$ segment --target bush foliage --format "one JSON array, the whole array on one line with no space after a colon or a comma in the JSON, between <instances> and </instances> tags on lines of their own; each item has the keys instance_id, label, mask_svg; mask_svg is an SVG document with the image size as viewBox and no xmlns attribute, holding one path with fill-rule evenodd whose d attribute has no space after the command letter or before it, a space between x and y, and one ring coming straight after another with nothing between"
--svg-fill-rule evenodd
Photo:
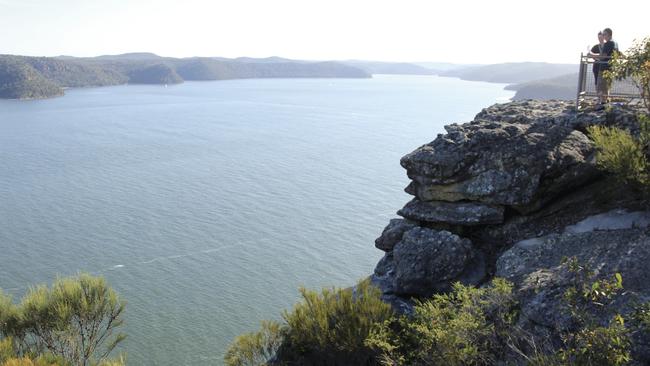
<instances>
[{"instance_id":1,"label":"bush foliage","mask_svg":"<svg viewBox=\"0 0 650 366\"><path fill-rule=\"evenodd\" d=\"M577 331L566 333L563 338L565 346L559 353L560 359L563 365L625 365L631 361L630 348L630 332L626 325L623 317L614 310L613 304L623 289L623 279L619 273L614 274L611 278L597 279L593 271L578 262L574 257L566 261L569 270L572 274L572 283L565 292L564 299L566 305L576 324ZM601 319L607 318L609 313L613 313L608 324L603 324Z\"/></svg>"},{"instance_id":2,"label":"bush foliage","mask_svg":"<svg viewBox=\"0 0 650 366\"><path fill-rule=\"evenodd\" d=\"M624 182L635 184L645 187L650 186L650 163L647 155L650 142L650 116L639 116L639 125L640 129L638 137L634 137L630 132L615 127L593 126L589 127L590 136L598 150L597 163L602 169L612 173Z\"/></svg>"},{"instance_id":3,"label":"bush foliage","mask_svg":"<svg viewBox=\"0 0 650 366\"><path fill-rule=\"evenodd\" d=\"M546 338L531 334L518 325L519 308L511 283L499 278L484 286L477 288L456 283L450 293L436 295L432 298L416 302L412 313L398 316L381 302L379 291L364 280L355 289L325 289L319 293L302 289L302 301L284 314L284 324L263 321L261 331L237 337L225 357L227 366L245 366L262 365L275 356L276 365L380 365L391 366L448 365L452 366L489 365L499 364L509 360L518 364L536 366L617 366L632 363L632 330L650 333L650 303L642 304L626 321L616 307L616 301L623 293L623 278L617 273L609 278L597 278L594 272L574 259L567 259L562 263L568 270L570 281L562 299L562 310L569 316L573 325L569 329L558 330L560 338L553 342Z\"/></svg>"},{"instance_id":4,"label":"bush foliage","mask_svg":"<svg viewBox=\"0 0 650 366\"><path fill-rule=\"evenodd\" d=\"M634 81L641 92L642 99L646 108L650 111L650 37L645 38L636 42L623 54L614 55L611 61L611 66L610 76L619 79L630 77Z\"/></svg>"},{"instance_id":5,"label":"bush foliage","mask_svg":"<svg viewBox=\"0 0 650 366\"><path fill-rule=\"evenodd\" d=\"M373 353L364 343L370 332L376 325L390 319L393 313L390 306L380 299L381 292L370 284L370 280L363 280L353 289L324 289L319 293L305 289L301 289L302 301L295 305L292 311L285 311L284 318L287 325L287 331L286 338L295 349L307 353L345 353L361 355L368 355Z\"/></svg>"},{"instance_id":6,"label":"bush foliage","mask_svg":"<svg viewBox=\"0 0 650 366\"><path fill-rule=\"evenodd\" d=\"M245 334L238 336L230 346L224 358L225 364L231 366L251 366L264 365L270 358L274 356L281 344L283 339L281 323L269 321L262 321L260 331Z\"/></svg>"},{"instance_id":7,"label":"bush foliage","mask_svg":"<svg viewBox=\"0 0 650 366\"><path fill-rule=\"evenodd\" d=\"M264 365L267 360L278 351L282 353L282 358L295 360L299 364L316 360L325 364L342 364L356 365L373 364L377 352L365 344L372 330L382 323L392 318L393 314L391 307L380 299L381 292L370 284L369 279L358 283L354 288L344 289L324 289L320 292L300 288L302 300L295 305L292 310L283 312L284 323L263 322L260 331L237 337L226 353L225 362L228 366Z\"/></svg>"},{"instance_id":8,"label":"bush foliage","mask_svg":"<svg viewBox=\"0 0 650 366\"><path fill-rule=\"evenodd\" d=\"M19 304L14 304L9 296L0 293L0 337L3 341L4 348L0 346L0 355L7 353L7 343L11 345L12 356L11 361L17 364L32 362L48 362L76 366L107 364L109 355L119 343L125 339L125 334L115 332L123 322L124 303L102 278L82 274L76 277L58 279L51 287L41 286L30 289Z\"/></svg>"},{"instance_id":9,"label":"bush foliage","mask_svg":"<svg viewBox=\"0 0 650 366\"><path fill-rule=\"evenodd\" d=\"M456 283L451 293L435 295L432 299L416 304L413 316L404 316L382 324L374 330L366 343L382 352L381 360L384 365L491 365L496 363L506 348L508 332L515 318L515 303L512 292L512 285L506 281L496 278L489 287L475 288Z\"/></svg>"}]
</instances>

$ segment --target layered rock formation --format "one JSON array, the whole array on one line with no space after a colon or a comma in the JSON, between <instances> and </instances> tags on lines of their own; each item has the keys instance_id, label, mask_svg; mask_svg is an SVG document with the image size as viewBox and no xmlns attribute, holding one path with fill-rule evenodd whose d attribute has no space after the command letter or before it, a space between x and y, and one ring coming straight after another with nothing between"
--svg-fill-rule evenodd
<instances>
[{"instance_id":1,"label":"layered rock formation","mask_svg":"<svg viewBox=\"0 0 650 366\"><path fill-rule=\"evenodd\" d=\"M455 281L479 286L497 275L513 281L522 307L522 322L544 327L561 328L561 321L552 311L560 303L566 268L561 263L562 257L575 257L604 274L620 272L636 298L650 298L650 284L643 280L644 264L650 259L649 210L641 193L620 184L598 170L595 164L596 151L585 130L590 125L615 125L636 132L639 109L628 106L616 106L605 111L589 110L577 112L572 103L555 101L547 102L524 101L492 106L482 111L470 123L446 125L446 132L402 158L401 163L411 180L405 191L415 197L397 212L402 218L393 219L376 241L376 247L386 252L371 278L383 290L384 298L403 311L408 311L412 298L423 298L449 289Z\"/></svg>"}]
</instances>

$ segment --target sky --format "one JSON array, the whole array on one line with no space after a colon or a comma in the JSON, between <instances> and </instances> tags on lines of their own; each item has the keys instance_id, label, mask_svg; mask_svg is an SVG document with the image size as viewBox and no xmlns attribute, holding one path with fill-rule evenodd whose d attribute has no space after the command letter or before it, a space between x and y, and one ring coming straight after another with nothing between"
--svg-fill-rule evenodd
<instances>
[{"instance_id":1,"label":"sky","mask_svg":"<svg viewBox=\"0 0 650 366\"><path fill-rule=\"evenodd\" d=\"M595 44L597 31L607 27L612 28L620 49L627 49L633 41L650 35L650 1L631 0L574 2L569 0L515 1L505 0L401 1L331 0L76 0L0 0L0 54L17 54L35 56L92 56L133 52L149 52L171 57L213 56L230 57L265 57L274 56L310 60L342 60L353 59L410 62L488 63L538 61L557 63L577 63L581 52L586 52L588 46Z\"/></svg>"}]
</instances>

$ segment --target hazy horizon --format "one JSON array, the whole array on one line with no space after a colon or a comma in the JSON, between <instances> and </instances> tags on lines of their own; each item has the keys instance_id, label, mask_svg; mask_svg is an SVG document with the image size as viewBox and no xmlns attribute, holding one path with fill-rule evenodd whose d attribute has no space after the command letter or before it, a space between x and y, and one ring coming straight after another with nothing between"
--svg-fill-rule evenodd
<instances>
[{"instance_id":1,"label":"hazy horizon","mask_svg":"<svg viewBox=\"0 0 650 366\"><path fill-rule=\"evenodd\" d=\"M232 3L219 3L200 0L186 0L181 3L171 0L117 0L107 3L96 0L0 0L0 32L13 36L5 38L0 46L0 53L33 56L52 56L67 55L82 57L140 52L149 52L169 57L244 57L263 58L273 56L302 60L365 60L389 62L435 62L461 64L487 64L513 62L577 63L579 54L595 43L597 31L610 26L614 31L614 38L624 50L634 41L647 36L646 16L650 8L650 4L625 0L616 4L615 16L601 16L612 4L603 0L591 1L588 8L581 4L552 0L540 5L511 0L490 2L466 1L436 4L413 0L397 3L386 1L313 1L279 0L275 2L248 0Z\"/></svg>"},{"instance_id":2,"label":"hazy horizon","mask_svg":"<svg viewBox=\"0 0 650 366\"><path fill-rule=\"evenodd\" d=\"M336 59L307 59L291 58L280 55L261 56L257 57L245 55L229 57L218 55L199 55L179 57L174 56L162 55L154 52L146 51L128 51L123 53L113 54L104 53L95 55L82 56L67 54L50 55L36 54L27 55L25 54L7 54L9 55L39 57L48 57L55 58L59 57L86 58L106 57L127 55L132 54L149 54L164 58L221 58L234 60L243 58L258 59L280 58L295 61L320 62L325 62L329 61L336 62L374 62L397 63L422 64L430 63L435 64L466 65L489 65L486 63L456 63L443 60L395 60L391 61L372 59L354 59L350 58ZM536 60L526 60L522 61L506 61L501 63L552 63L552 62ZM577 62L567 62L565 63L554 63L557 64L577 64Z\"/></svg>"}]
</instances>

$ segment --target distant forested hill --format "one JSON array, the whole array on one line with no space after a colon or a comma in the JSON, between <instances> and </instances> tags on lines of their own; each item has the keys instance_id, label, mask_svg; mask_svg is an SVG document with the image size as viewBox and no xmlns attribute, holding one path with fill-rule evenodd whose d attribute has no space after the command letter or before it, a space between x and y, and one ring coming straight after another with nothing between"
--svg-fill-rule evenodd
<instances>
[{"instance_id":1,"label":"distant forested hill","mask_svg":"<svg viewBox=\"0 0 650 366\"><path fill-rule=\"evenodd\" d=\"M541 100L559 99L562 100L573 100L576 98L578 79L578 73L563 75L553 78L536 80L518 84L507 85L505 89L510 90L515 90L516 93L512 100L534 99Z\"/></svg>"},{"instance_id":2,"label":"distant forested hill","mask_svg":"<svg viewBox=\"0 0 650 366\"><path fill-rule=\"evenodd\" d=\"M163 63L159 63L151 65L136 66L132 68L127 72L128 78L128 82L135 84L173 84L182 83L183 80L173 68Z\"/></svg>"},{"instance_id":3,"label":"distant forested hill","mask_svg":"<svg viewBox=\"0 0 650 366\"><path fill-rule=\"evenodd\" d=\"M163 57L150 53L128 53L120 55L106 55L90 58L79 58L64 56L54 58L0 55L0 98L43 98L62 95L64 88L102 86L131 83L136 84L170 84L181 83L185 80L199 81L250 78L367 78L374 74L398 74L429 75L438 74L442 76L457 77L465 80L512 84L505 88L518 91L513 99L573 99L575 95L577 65L533 62L480 65L459 65L436 63L400 63L350 60L341 62L320 62L293 60L278 57L258 58L243 57L234 59L215 57L173 58ZM440 67L436 71L430 67Z\"/></svg>"},{"instance_id":4,"label":"distant forested hill","mask_svg":"<svg viewBox=\"0 0 650 366\"><path fill-rule=\"evenodd\" d=\"M280 60L272 62L268 61L255 62L253 58L243 61L206 58L193 58L191 59L178 59L172 61L178 74L185 80L217 80L247 78L303 78L307 77L328 78L369 78L370 74L360 69L336 62L299 62Z\"/></svg>"},{"instance_id":5,"label":"distant forested hill","mask_svg":"<svg viewBox=\"0 0 650 366\"><path fill-rule=\"evenodd\" d=\"M372 61L367 61L351 60L349 61L344 61L345 64L359 68L371 74L391 74L414 75L435 75L439 71L419 65L411 63L380 62Z\"/></svg>"},{"instance_id":6,"label":"distant forested hill","mask_svg":"<svg viewBox=\"0 0 650 366\"><path fill-rule=\"evenodd\" d=\"M578 65L566 64L554 64L538 62L523 62L521 63L508 63L462 67L442 72L441 76L460 78L464 80L511 84L504 89L517 91L512 100L532 99L543 100L557 99L566 100L575 99L576 95Z\"/></svg>"},{"instance_id":7,"label":"distant forested hill","mask_svg":"<svg viewBox=\"0 0 650 366\"><path fill-rule=\"evenodd\" d=\"M578 72L578 65L566 64L553 64L537 62L524 62L522 63L507 63L468 67L446 71L440 74L442 76L457 77L464 80L477 81L482 81L496 83L522 83L536 80L552 78L572 73Z\"/></svg>"},{"instance_id":8,"label":"distant forested hill","mask_svg":"<svg viewBox=\"0 0 650 366\"><path fill-rule=\"evenodd\" d=\"M128 82L128 77L117 70L97 64L85 62L79 59L63 60L53 58L16 56L21 61L32 66L36 70L44 77L62 87L79 87L102 86L122 84Z\"/></svg>"},{"instance_id":9,"label":"distant forested hill","mask_svg":"<svg viewBox=\"0 0 650 366\"><path fill-rule=\"evenodd\" d=\"M46 78L32 66L19 57L9 56L0 56L0 98L11 99L21 99L42 98L54 96L63 95L63 89L56 83Z\"/></svg>"},{"instance_id":10,"label":"distant forested hill","mask_svg":"<svg viewBox=\"0 0 650 366\"><path fill-rule=\"evenodd\" d=\"M54 58L0 55L0 98L43 98L63 95L63 88L115 85L128 83L141 84L169 84L180 83L186 80L213 80L251 78L368 78L371 74L356 67L337 62L318 62L296 61L274 57L265 59L244 58L236 59L214 58L191 58L181 59L161 57L150 53L131 53L120 55L108 55L91 58L78 58L63 56Z\"/></svg>"}]
</instances>

